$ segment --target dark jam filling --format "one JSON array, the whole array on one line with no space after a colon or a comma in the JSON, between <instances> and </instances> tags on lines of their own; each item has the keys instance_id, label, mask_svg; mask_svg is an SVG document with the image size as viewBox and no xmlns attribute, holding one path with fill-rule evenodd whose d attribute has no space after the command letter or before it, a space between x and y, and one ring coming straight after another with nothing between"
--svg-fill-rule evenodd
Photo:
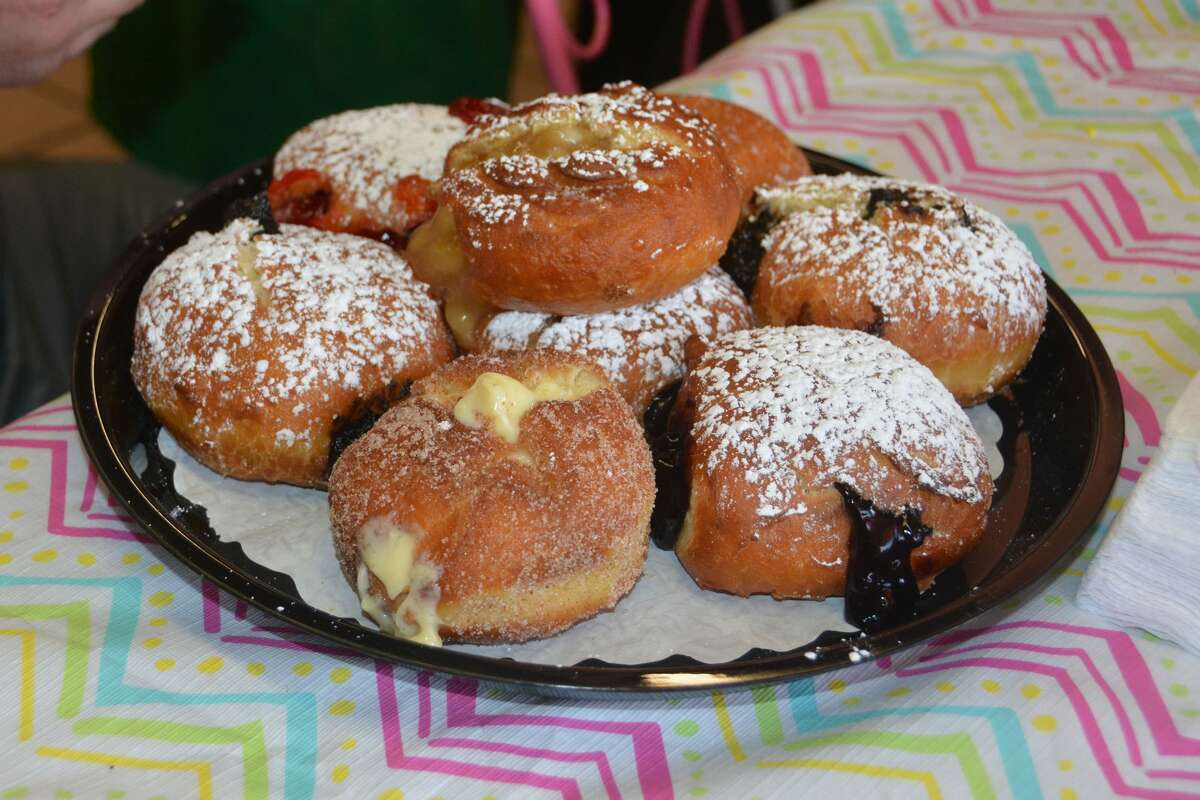
<instances>
[{"instance_id":1,"label":"dark jam filling","mask_svg":"<svg viewBox=\"0 0 1200 800\"><path fill-rule=\"evenodd\" d=\"M719 260L719 265L734 281L746 296L750 297L757 279L761 260L764 254L763 240L777 220L776 215L764 208L754 216L740 221L731 238L725 252Z\"/></svg>"},{"instance_id":2,"label":"dark jam filling","mask_svg":"<svg viewBox=\"0 0 1200 800\"><path fill-rule=\"evenodd\" d=\"M650 447L655 471L656 496L651 518L651 537L657 547L666 550L673 549L689 507L689 496L683 461L683 437L670 430L669 419L680 385L676 382L661 390L649 404L643 418L645 434Z\"/></svg>"},{"instance_id":3,"label":"dark jam filling","mask_svg":"<svg viewBox=\"0 0 1200 800\"><path fill-rule=\"evenodd\" d=\"M254 220L265 234L279 234L279 225L274 215L266 192L262 191L251 196L236 199L227 206L224 213L223 221L226 225L238 218L249 218Z\"/></svg>"},{"instance_id":4,"label":"dark jam filling","mask_svg":"<svg viewBox=\"0 0 1200 800\"><path fill-rule=\"evenodd\" d=\"M847 621L868 633L874 633L914 619L919 613L918 602L920 591L911 566L911 553L920 546L931 529L921 524L919 512L906 507L898 514L879 509L846 484L836 483L851 518L851 531L849 541L849 560L846 579L844 615Z\"/></svg>"},{"instance_id":5,"label":"dark jam filling","mask_svg":"<svg viewBox=\"0 0 1200 800\"><path fill-rule=\"evenodd\" d=\"M412 382L406 381L401 383L392 382L385 390L369 398L356 400L350 411L345 415L338 415L334 417L330 442L330 452L324 476L327 480L333 467L344 451L356 440L372 428L381 416L396 403L408 396Z\"/></svg>"},{"instance_id":6,"label":"dark jam filling","mask_svg":"<svg viewBox=\"0 0 1200 800\"><path fill-rule=\"evenodd\" d=\"M866 206L863 215L863 220L871 220L880 206L896 207L908 213L917 213L922 210L917 200L907 188L885 187L877 187L870 190Z\"/></svg>"}]
</instances>

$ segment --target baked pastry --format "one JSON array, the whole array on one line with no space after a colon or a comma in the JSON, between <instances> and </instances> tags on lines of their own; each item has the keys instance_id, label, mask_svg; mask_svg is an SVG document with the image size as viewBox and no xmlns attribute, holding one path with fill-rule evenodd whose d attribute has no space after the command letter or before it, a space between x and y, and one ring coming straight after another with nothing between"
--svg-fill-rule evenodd
<instances>
[{"instance_id":1,"label":"baked pastry","mask_svg":"<svg viewBox=\"0 0 1200 800\"><path fill-rule=\"evenodd\" d=\"M563 314L597 313L647 302L678 290L702 274L721 254L739 216L739 190L735 174L710 123L672 100L630 83L622 83L574 98L552 95L514 108L506 115L482 115L447 156L438 213L414 232L406 254L419 278L446 290L447 321L466 347L489 307Z\"/></svg>"},{"instance_id":2,"label":"baked pastry","mask_svg":"<svg viewBox=\"0 0 1200 800\"><path fill-rule=\"evenodd\" d=\"M812 170L803 152L772 122L748 108L707 96L678 95L672 97L679 103L700 114L714 124L728 156L737 171L743 205L750 201L757 186L790 180L811 174Z\"/></svg>"},{"instance_id":3,"label":"baked pastry","mask_svg":"<svg viewBox=\"0 0 1200 800\"><path fill-rule=\"evenodd\" d=\"M389 404L414 380L454 357L454 344L426 287L415 280L401 257L384 245L368 239L285 224L269 235L253 220L240 218L216 233L198 233L156 267L142 290L136 313L132 367L134 381L152 412L192 456L216 472L234 478L321 487L336 427L371 409Z\"/></svg>"},{"instance_id":4,"label":"baked pastry","mask_svg":"<svg viewBox=\"0 0 1200 800\"><path fill-rule=\"evenodd\" d=\"M695 281L663 299L628 308L591 315L557 316L536 312L508 311L494 316L477 337L480 351L520 350L540 347L576 353L597 363L640 418L652 398L667 385L682 377L684 369L684 343L693 335L712 337L725 332L752 327L753 321L748 302L730 278L716 266L711 268Z\"/></svg>"},{"instance_id":5,"label":"baked pastry","mask_svg":"<svg viewBox=\"0 0 1200 800\"><path fill-rule=\"evenodd\" d=\"M364 611L387 632L428 644L517 642L551 635L611 607L630 590L643 570L654 491L650 456L636 419L597 367L578 356L547 350L463 357L413 385L411 396L388 411L370 431L350 445L332 469L329 499L335 549L346 578L359 594Z\"/></svg>"},{"instance_id":6,"label":"baked pastry","mask_svg":"<svg viewBox=\"0 0 1200 800\"><path fill-rule=\"evenodd\" d=\"M760 328L689 343L688 369L672 415L672 426L685 435L685 469L689 485L689 507L675 547L681 563L701 587L743 595L768 593L778 598L822 598L843 593L847 580L852 518L835 484L843 484L879 510L899 515L914 511L932 531L911 555L911 571L924 584L971 549L981 537L993 489L982 443L963 411L929 370L886 341L862 332L811 326Z\"/></svg>"},{"instance_id":7,"label":"baked pastry","mask_svg":"<svg viewBox=\"0 0 1200 800\"><path fill-rule=\"evenodd\" d=\"M1008 384L1026 365L1040 336L1048 305L1043 274L1020 239L994 215L939 187L885 178L844 175L835 177L817 176L758 191L758 203L779 221L767 236L751 300L760 323L772 325L810 324L866 330L892 342L929 367L963 405L977 404Z\"/></svg>"},{"instance_id":8,"label":"baked pastry","mask_svg":"<svg viewBox=\"0 0 1200 800\"><path fill-rule=\"evenodd\" d=\"M467 124L440 105L398 104L345 112L314 121L288 138L275 156L268 196L277 220L377 238L401 248L409 231L432 215L436 206L431 186L440 176L447 151L467 131Z\"/></svg>"}]
</instances>

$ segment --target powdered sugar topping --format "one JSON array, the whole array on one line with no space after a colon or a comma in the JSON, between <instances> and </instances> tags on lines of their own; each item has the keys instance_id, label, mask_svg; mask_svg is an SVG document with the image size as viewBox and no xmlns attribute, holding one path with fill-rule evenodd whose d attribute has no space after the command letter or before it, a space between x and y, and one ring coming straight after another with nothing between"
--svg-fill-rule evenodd
<instances>
[{"instance_id":1,"label":"powdered sugar topping","mask_svg":"<svg viewBox=\"0 0 1200 800\"><path fill-rule=\"evenodd\" d=\"M310 399L320 403L335 388L360 389L369 371L389 376L401 373L411 359L429 356L429 331L441 325L438 305L412 276L407 264L387 246L364 238L284 224L278 234L266 235L253 220L239 218L217 233L196 233L185 245L169 255L151 275L141 294L135 325L134 371L151 377L139 382L143 391L215 391L221 400L262 408L276 405L299 417ZM280 442L307 438L311 432L293 427L276 431Z\"/></svg>"},{"instance_id":2,"label":"powdered sugar topping","mask_svg":"<svg viewBox=\"0 0 1200 800\"><path fill-rule=\"evenodd\" d=\"M965 331L968 326L984 327L1000 340L1024 338L1041 327L1047 309L1044 277L1023 242L996 217L939 187L886 178L842 175L810 177L757 191L758 202L785 217L764 239L764 249L776 253L781 265L777 270L766 264L761 277L768 285L779 286L816 275L834 280L840 298L851 303L862 294L882 314L883 320L906 318L926 322L938 317L949 337Z\"/></svg>"},{"instance_id":3,"label":"powdered sugar topping","mask_svg":"<svg viewBox=\"0 0 1200 800\"><path fill-rule=\"evenodd\" d=\"M696 403L692 439L711 470L730 460L760 492L757 513L764 518L804 512L798 498L797 471L804 468L816 485L845 482L870 499L885 477L862 453L877 450L933 492L969 503L983 498L978 484L987 467L983 445L962 409L932 373L897 347L863 332L807 326L748 330L728 334L712 342L689 377Z\"/></svg>"},{"instance_id":4,"label":"powdered sugar topping","mask_svg":"<svg viewBox=\"0 0 1200 800\"><path fill-rule=\"evenodd\" d=\"M751 326L750 307L732 279L718 267L712 267L693 283L660 300L605 313L559 317L536 312L507 311L494 316L480 336L483 347L496 350L516 350L538 347L582 354L596 362L630 400L628 389L639 385L662 386L683 376L683 345L691 335L710 337Z\"/></svg>"},{"instance_id":5,"label":"powdered sugar topping","mask_svg":"<svg viewBox=\"0 0 1200 800\"><path fill-rule=\"evenodd\" d=\"M384 215L391 212L393 189L399 179L413 174L434 182L441 176L444 160L451 146L465 134L468 125L449 114L444 106L419 104L397 104L341 113L315 121L288 138L275 157L274 176L278 178L293 169L315 169L328 176L342 196L354 206Z\"/></svg>"},{"instance_id":6,"label":"powdered sugar topping","mask_svg":"<svg viewBox=\"0 0 1200 800\"><path fill-rule=\"evenodd\" d=\"M637 192L648 192L655 183L654 174L676 159L695 158L695 150L717 148L713 125L674 101L628 82L605 87L602 92L572 96L550 95L512 109L509 115L482 115L447 159L447 173L443 186L447 194L456 198L473 221L488 225L528 224L531 204L551 203L559 199L605 194L625 185Z\"/></svg>"}]
</instances>

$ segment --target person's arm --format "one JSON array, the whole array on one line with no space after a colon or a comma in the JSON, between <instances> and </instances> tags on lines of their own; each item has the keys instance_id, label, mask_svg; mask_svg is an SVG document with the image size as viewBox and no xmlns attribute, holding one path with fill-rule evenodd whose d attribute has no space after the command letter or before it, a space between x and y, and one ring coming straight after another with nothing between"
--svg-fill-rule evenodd
<instances>
[{"instance_id":1,"label":"person's arm","mask_svg":"<svg viewBox=\"0 0 1200 800\"><path fill-rule=\"evenodd\" d=\"M141 4L142 0L0 0L0 86L10 86L38 81L51 73L65 61L85 51L99 38L110 30L121 16Z\"/></svg>"}]
</instances>

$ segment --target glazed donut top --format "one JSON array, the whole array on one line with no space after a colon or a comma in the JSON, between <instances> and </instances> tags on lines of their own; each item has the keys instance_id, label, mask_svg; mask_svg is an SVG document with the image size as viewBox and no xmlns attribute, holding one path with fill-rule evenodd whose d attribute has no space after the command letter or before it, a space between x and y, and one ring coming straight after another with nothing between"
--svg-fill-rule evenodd
<instances>
[{"instance_id":1,"label":"glazed donut top","mask_svg":"<svg viewBox=\"0 0 1200 800\"><path fill-rule=\"evenodd\" d=\"M133 367L159 379L143 382L147 389L188 386L197 397L246 398L257 405L294 403L295 420L304 420L304 405L321 401L330 386L360 387L362 370L375 365L400 373L411 356L429 351L431 338L420 333L442 325L438 305L412 276L406 262L385 245L363 238L283 223L278 234L265 234L254 220L241 217L217 233L199 232L166 258L148 279L140 297L135 326L138 344ZM304 439L311 431L286 429L279 437ZM310 425L321 421L309 416Z\"/></svg>"},{"instance_id":2,"label":"glazed donut top","mask_svg":"<svg viewBox=\"0 0 1200 800\"><path fill-rule=\"evenodd\" d=\"M296 169L320 170L343 194L343 201L361 209L371 209L385 216L392 212L393 190L400 178L413 175L435 182L441 175L443 163L450 148L467 130L467 124L450 114L445 106L420 104L397 104L340 113L314 121L288 138L275 156L273 176L279 178Z\"/></svg>"},{"instance_id":3,"label":"glazed donut top","mask_svg":"<svg viewBox=\"0 0 1200 800\"><path fill-rule=\"evenodd\" d=\"M506 350L543 348L584 354L599 365L610 379L619 383L628 375L637 376L635 383L648 386L658 386L683 377L683 345L693 333L714 336L738 328L751 326L749 306L734 282L718 267L712 267L695 281L665 298L641 305L598 314L559 316L536 312L508 311L493 317L479 337L485 349Z\"/></svg>"},{"instance_id":4,"label":"glazed donut top","mask_svg":"<svg viewBox=\"0 0 1200 800\"><path fill-rule=\"evenodd\" d=\"M530 203L566 202L598 192L608 193L627 183L636 193L649 191L657 173L674 160L716 157L721 152L713 124L668 98L628 81L604 87L600 92L573 96L550 95L516 107L506 114L481 114L461 141L452 148L446 159L443 189L461 198L468 220L458 220L460 226L473 222L491 225L528 224Z\"/></svg>"},{"instance_id":5,"label":"glazed donut top","mask_svg":"<svg viewBox=\"0 0 1200 800\"><path fill-rule=\"evenodd\" d=\"M1040 332L1046 312L1046 294L1043 274L1022 241L995 216L940 187L887 178L848 175L807 177L777 187L761 188L756 194L758 205L783 218L763 241L765 250L833 279L848 297L865 288L869 301L885 319L906 316L924 319L939 316L966 332L974 323L997 333L1000 344L1023 339ZM780 286L798 278L802 271L777 270L761 276Z\"/></svg>"},{"instance_id":6,"label":"glazed donut top","mask_svg":"<svg viewBox=\"0 0 1200 800\"><path fill-rule=\"evenodd\" d=\"M806 507L797 501L799 472L815 485L845 482L866 498L876 496L888 470L875 474L869 459L855 459L853 455L875 450L915 477L923 488L960 501L981 501L980 481L988 475L982 444L964 412L930 371L891 343L859 331L806 326L738 331L705 343L706 348L690 365L687 395L695 401L692 427L693 457L702 458L709 471L729 467L743 471L749 484L759 488L758 516L771 517L804 513Z\"/></svg>"}]
</instances>

